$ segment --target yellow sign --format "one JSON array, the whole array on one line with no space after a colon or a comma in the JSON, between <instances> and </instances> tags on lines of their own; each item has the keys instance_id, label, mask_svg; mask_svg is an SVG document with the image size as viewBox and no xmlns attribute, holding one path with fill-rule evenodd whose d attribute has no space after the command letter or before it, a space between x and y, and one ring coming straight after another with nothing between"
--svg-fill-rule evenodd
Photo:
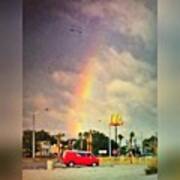
<instances>
[{"instance_id":1,"label":"yellow sign","mask_svg":"<svg viewBox=\"0 0 180 180\"><path fill-rule=\"evenodd\" d=\"M123 121L121 115L119 114L113 114L111 115L110 126L119 126L123 125Z\"/></svg>"}]
</instances>

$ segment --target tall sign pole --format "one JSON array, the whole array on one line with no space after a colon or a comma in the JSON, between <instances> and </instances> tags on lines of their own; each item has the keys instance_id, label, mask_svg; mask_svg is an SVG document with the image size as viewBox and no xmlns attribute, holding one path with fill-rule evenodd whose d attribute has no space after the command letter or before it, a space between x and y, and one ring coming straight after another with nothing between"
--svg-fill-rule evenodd
<instances>
[{"instance_id":1,"label":"tall sign pole","mask_svg":"<svg viewBox=\"0 0 180 180\"><path fill-rule=\"evenodd\" d=\"M115 141L117 144L117 138L118 134L117 136L118 132L118 131L117 127L119 126L114 126L115 130Z\"/></svg>"},{"instance_id":2,"label":"tall sign pole","mask_svg":"<svg viewBox=\"0 0 180 180\"><path fill-rule=\"evenodd\" d=\"M124 123L120 114L113 114L112 113L111 118L109 126L111 132L111 126L114 127L115 131L115 141L117 144L118 134L118 127L122 125L124 124L122 123Z\"/></svg>"}]
</instances>

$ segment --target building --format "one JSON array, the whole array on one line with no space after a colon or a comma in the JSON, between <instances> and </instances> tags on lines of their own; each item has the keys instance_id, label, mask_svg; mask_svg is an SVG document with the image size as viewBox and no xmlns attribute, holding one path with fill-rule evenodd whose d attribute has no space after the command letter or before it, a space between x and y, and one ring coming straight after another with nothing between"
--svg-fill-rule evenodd
<instances>
[{"instance_id":1,"label":"building","mask_svg":"<svg viewBox=\"0 0 180 180\"><path fill-rule=\"evenodd\" d=\"M38 152L36 154L40 156L49 156L50 154L50 150L51 146L50 141L38 141L37 145L38 147Z\"/></svg>"}]
</instances>

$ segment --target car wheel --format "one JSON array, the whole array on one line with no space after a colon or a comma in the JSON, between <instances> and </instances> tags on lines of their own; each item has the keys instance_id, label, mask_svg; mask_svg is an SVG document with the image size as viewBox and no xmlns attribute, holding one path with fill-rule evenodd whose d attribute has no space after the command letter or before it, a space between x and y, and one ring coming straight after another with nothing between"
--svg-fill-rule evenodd
<instances>
[{"instance_id":1,"label":"car wheel","mask_svg":"<svg viewBox=\"0 0 180 180\"><path fill-rule=\"evenodd\" d=\"M70 167L74 167L75 163L74 165L74 162L69 162L68 166Z\"/></svg>"},{"instance_id":2,"label":"car wheel","mask_svg":"<svg viewBox=\"0 0 180 180\"><path fill-rule=\"evenodd\" d=\"M95 167L98 165L96 163L92 163L92 166Z\"/></svg>"}]
</instances>

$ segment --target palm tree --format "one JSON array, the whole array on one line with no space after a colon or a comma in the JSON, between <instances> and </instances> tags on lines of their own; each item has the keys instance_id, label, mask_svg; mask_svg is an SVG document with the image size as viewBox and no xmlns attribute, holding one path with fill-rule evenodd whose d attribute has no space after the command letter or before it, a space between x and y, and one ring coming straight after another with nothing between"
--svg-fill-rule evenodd
<instances>
[{"instance_id":1,"label":"palm tree","mask_svg":"<svg viewBox=\"0 0 180 180\"><path fill-rule=\"evenodd\" d=\"M133 155L133 149L132 142L133 144L133 139L135 136L135 134L132 130L130 133L129 146L129 153L132 153Z\"/></svg>"},{"instance_id":2,"label":"palm tree","mask_svg":"<svg viewBox=\"0 0 180 180\"><path fill-rule=\"evenodd\" d=\"M130 133L129 142L129 155L131 165L133 162L132 157L134 156L133 151L132 144L134 136L135 138L135 134L132 130Z\"/></svg>"},{"instance_id":3,"label":"palm tree","mask_svg":"<svg viewBox=\"0 0 180 180\"><path fill-rule=\"evenodd\" d=\"M56 137L58 144L60 144L62 139L63 136L64 138L65 134L63 133L59 133L54 137Z\"/></svg>"},{"instance_id":4,"label":"palm tree","mask_svg":"<svg viewBox=\"0 0 180 180\"><path fill-rule=\"evenodd\" d=\"M86 142L86 150L88 150L88 143L89 133L88 132L84 132L84 134L83 135Z\"/></svg>"},{"instance_id":5,"label":"palm tree","mask_svg":"<svg viewBox=\"0 0 180 180\"><path fill-rule=\"evenodd\" d=\"M119 149L121 152L121 147L122 139L125 137L121 134L118 135L119 143Z\"/></svg>"},{"instance_id":6,"label":"palm tree","mask_svg":"<svg viewBox=\"0 0 180 180\"><path fill-rule=\"evenodd\" d=\"M81 132L77 135L79 136L80 146L80 150L83 150L83 134Z\"/></svg>"},{"instance_id":7,"label":"palm tree","mask_svg":"<svg viewBox=\"0 0 180 180\"><path fill-rule=\"evenodd\" d=\"M132 143L134 136L135 138L135 134L132 130L132 132L130 132L130 140L129 140L131 148L132 148Z\"/></svg>"},{"instance_id":8,"label":"palm tree","mask_svg":"<svg viewBox=\"0 0 180 180\"><path fill-rule=\"evenodd\" d=\"M85 139L87 139L89 135L89 133L88 132L84 132L83 135Z\"/></svg>"},{"instance_id":9,"label":"palm tree","mask_svg":"<svg viewBox=\"0 0 180 180\"><path fill-rule=\"evenodd\" d=\"M61 150L62 150L60 146L62 138L63 137L66 135L63 133L59 133L55 136L57 140L58 147L59 151L58 149L58 156L60 156Z\"/></svg>"}]
</instances>

